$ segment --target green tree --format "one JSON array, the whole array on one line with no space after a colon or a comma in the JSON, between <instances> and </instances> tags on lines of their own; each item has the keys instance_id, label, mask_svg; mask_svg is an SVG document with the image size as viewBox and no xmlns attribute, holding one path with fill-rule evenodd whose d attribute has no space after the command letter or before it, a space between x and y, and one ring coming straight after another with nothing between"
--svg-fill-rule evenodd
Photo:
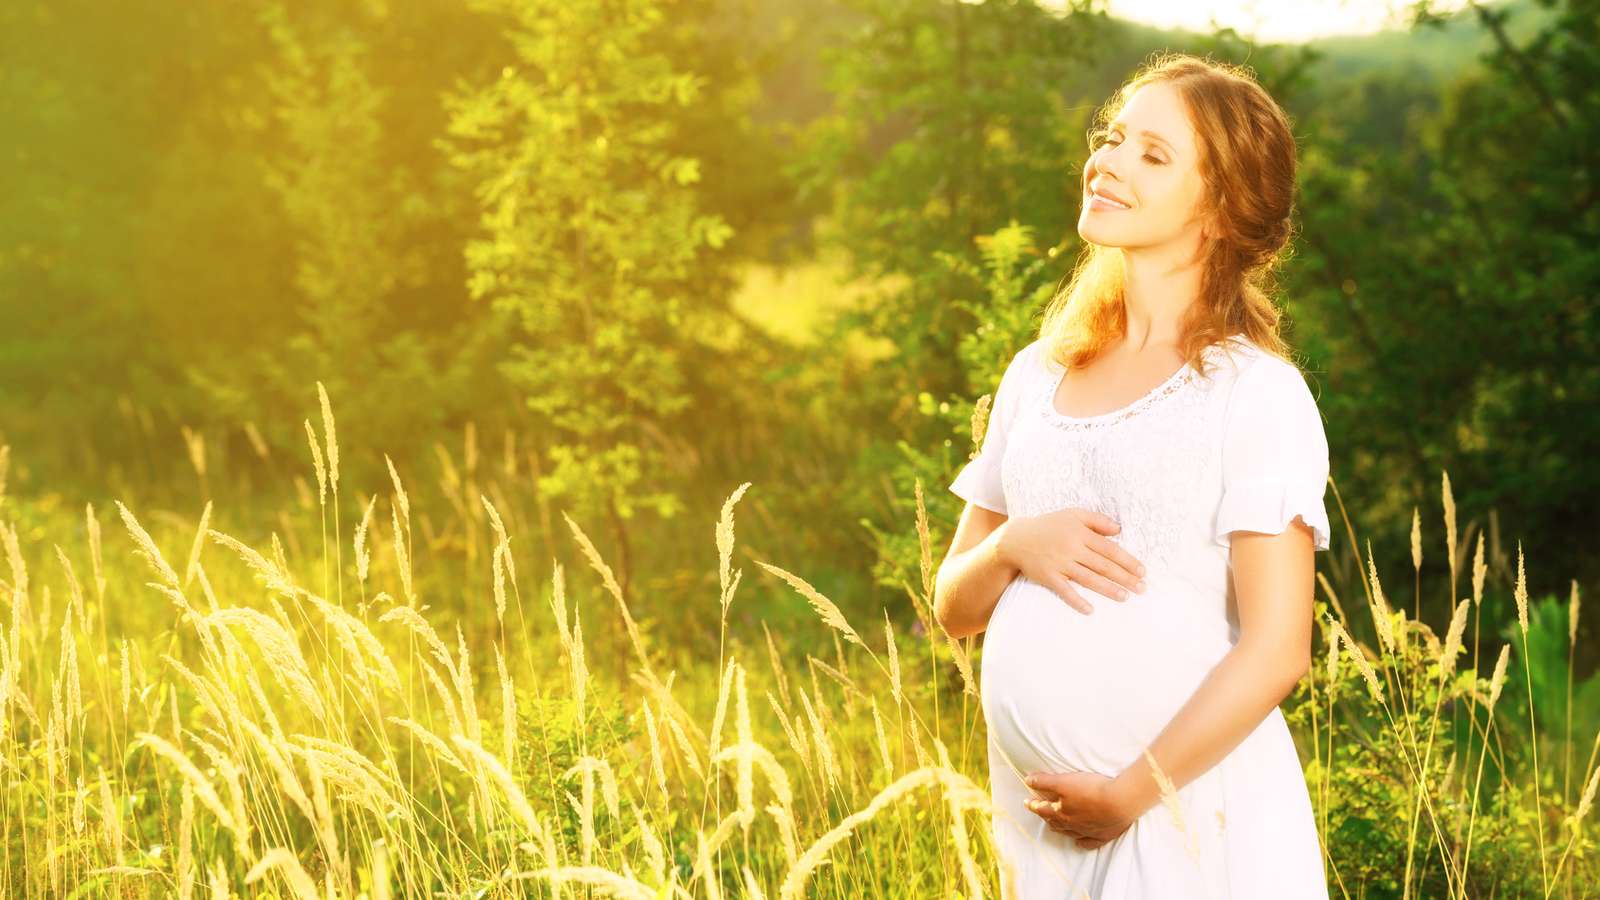
<instances>
[{"instance_id":1,"label":"green tree","mask_svg":"<svg viewBox=\"0 0 1600 900\"><path fill-rule=\"evenodd\" d=\"M0 13L0 40L12 73L0 87L4 131L18 136L18 162L0 175L0 375L6 383L3 418L20 455L63 481L90 471L153 488L187 469L178 423L229 436L235 459L251 456L239 425L251 420L278 449L305 452L300 419L315 406L315 379L329 386L348 435L403 457L442 423L490 408L496 374L473 357L495 358L472 321L486 319L466 296L460 248L472 223L471 196L430 142L444 127L440 88L487 56L498 37L466 10L375 3L315 4L292 2L161 9L8 7Z\"/></svg>"},{"instance_id":2,"label":"green tree","mask_svg":"<svg viewBox=\"0 0 1600 900\"><path fill-rule=\"evenodd\" d=\"M596 514L612 524L624 578L630 566L626 524L642 507L668 519L682 509L677 486L692 467L703 428L689 407L714 389L704 377L729 370L717 337L728 325L729 260L717 252L732 234L722 217L702 211L700 161L674 150L680 119L708 86L673 50L689 41L694 16L669 17L670 4L652 0L591 4L531 0L480 3L477 8L502 18L517 58L491 82L463 87L448 100L452 112L447 141L452 161L474 178L484 234L467 245L470 294L486 300L518 338L502 368L548 433L543 452L551 463L537 487L581 518Z\"/></svg>"},{"instance_id":3,"label":"green tree","mask_svg":"<svg viewBox=\"0 0 1600 900\"><path fill-rule=\"evenodd\" d=\"M834 108L809 130L806 156L794 168L806 193L832 197L832 208L819 237L826 245L843 250L853 276L885 281L870 303L837 317L825 346L839 348L857 331L887 346L874 368L851 387L855 416L880 437L862 451L844 495L850 516L876 533L880 560L876 576L896 591L908 556L888 544L887 530L905 527L912 514L911 481L905 468L909 448L937 446L949 438L949 428L926 415L929 400L966 392L964 373L953 364L961 337L980 325L972 307L956 301L985 291L977 240L1015 221L1027 223L1048 247L1069 243L1077 191L1074 161L1081 162L1092 103L1073 103L1067 86L1097 51L1092 44L1104 21L1077 3L1058 13L1029 2L964 3L953 0L849 0L858 23L826 57Z\"/></svg>"},{"instance_id":4,"label":"green tree","mask_svg":"<svg viewBox=\"0 0 1600 900\"><path fill-rule=\"evenodd\" d=\"M1591 511L1600 499L1600 472L1587 462L1600 453L1600 421L1590 413L1600 402L1600 320L1600 208L1596 207L1600 108L1593 86L1600 71L1599 6L1592 0L1551 1L1537 31L1520 41L1507 24L1508 9L1470 5L1465 14L1480 24L1492 49L1445 90L1439 113L1408 116L1399 138L1379 146L1329 130L1307 147L1302 181L1303 245L1289 282L1305 313L1300 333L1317 369L1336 455L1344 456L1344 496L1361 499L1356 513L1376 521L1403 522L1447 469L1466 517L1498 508L1530 549L1530 570L1592 579L1597 570L1587 546Z\"/></svg>"},{"instance_id":5,"label":"green tree","mask_svg":"<svg viewBox=\"0 0 1600 900\"><path fill-rule=\"evenodd\" d=\"M897 338L896 364L916 360L927 341L948 352L950 339L972 323L953 321L951 270L932 264L933 255L942 252L972 257L975 237L994 231L1013 219L1031 224L1052 245L1066 231L1076 212L1072 162L1080 158L1090 108L1070 108L1062 88L1089 54L1096 19L1074 4L1065 14L1048 11L1031 2L924 2L920 0L849 0L864 22L836 49L826 54L835 107L812 126L807 157L795 169L807 192L833 192L836 201L822 239L846 249L856 276L906 275L910 283L862 314L839 324ZM896 386L910 390L925 373L920 365L885 367L904 376Z\"/></svg>"},{"instance_id":6,"label":"green tree","mask_svg":"<svg viewBox=\"0 0 1600 900\"><path fill-rule=\"evenodd\" d=\"M976 263L950 255L942 258L982 285L981 300L956 300L955 304L982 323L959 338L955 360L962 375L975 386L976 396L951 402L924 391L917 398L917 412L942 433L940 439L927 445L899 444L905 458L891 473L897 496L913 497L917 481L921 481L930 521L954 523L965 503L948 490L949 483L977 450L988 424L988 411L973 428L977 402L986 397L991 405L1003 372L1014 355L1035 338L1041 312L1055 289L1056 251L1039 251L1032 227L1013 222L992 234L979 237L976 242L982 260ZM883 582L907 584L920 589L920 537L896 519L885 529L872 528L879 549L878 575ZM942 552L943 545L933 547L936 554Z\"/></svg>"},{"instance_id":7,"label":"green tree","mask_svg":"<svg viewBox=\"0 0 1600 900\"><path fill-rule=\"evenodd\" d=\"M426 232L455 211L448 193L433 188L431 165L444 162L399 145L385 114L395 90L374 80L373 42L393 25L380 7L357 10L294 10L276 2L259 8L259 23L274 52L258 69L272 115L260 124L257 156L261 182L275 200L292 249L292 291L280 308L285 334L254 346L235 349L229 366L189 365L186 371L230 421L254 421L280 446L300 447L305 439L300 423L315 402L315 381L323 380L338 410L342 431L389 452L416 451L415 441L435 437L444 424L475 400L477 415L493 414L495 393L476 363L493 348L492 332L473 316L460 289L438 284L440 274L452 271L430 248ZM435 310L408 309L408 299L427 294Z\"/></svg>"},{"instance_id":8,"label":"green tree","mask_svg":"<svg viewBox=\"0 0 1600 900\"><path fill-rule=\"evenodd\" d=\"M161 153L160 91L168 87L167 102L181 102L185 95L139 41L127 40L129 22L114 12L70 3L46 6L7 4L0 7L0 56L5 59L5 77L0 79L0 131L6 135L8 161L0 170L0 384L0 429L15 447L16 472L28 462L46 466L56 454L69 461L62 471L85 470L84 447L107 444L120 429L117 393L135 393L163 382L153 360L128 364L161 336L130 284L137 276L151 186L149 173ZM190 36L187 17L175 8L145 10L142 23L150 32L180 40Z\"/></svg>"}]
</instances>

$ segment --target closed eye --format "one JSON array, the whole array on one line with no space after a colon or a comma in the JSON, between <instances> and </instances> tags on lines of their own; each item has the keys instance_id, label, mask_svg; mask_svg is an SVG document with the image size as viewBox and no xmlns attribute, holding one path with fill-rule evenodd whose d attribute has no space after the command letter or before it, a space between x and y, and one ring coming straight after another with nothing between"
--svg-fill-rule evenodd
<instances>
[{"instance_id":1,"label":"closed eye","mask_svg":"<svg viewBox=\"0 0 1600 900\"><path fill-rule=\"evenodd\" d=\"M1097 150L1106 146L1116 146L1120 141L1113 143L1112 141L1113 135L1103 133L1095 137L1092 143L1091 150ZM1165 161L1158 158L1146 152L1142 158L1151 163L1157 165L1164 165Z\"/></svg>"}]
</instances>

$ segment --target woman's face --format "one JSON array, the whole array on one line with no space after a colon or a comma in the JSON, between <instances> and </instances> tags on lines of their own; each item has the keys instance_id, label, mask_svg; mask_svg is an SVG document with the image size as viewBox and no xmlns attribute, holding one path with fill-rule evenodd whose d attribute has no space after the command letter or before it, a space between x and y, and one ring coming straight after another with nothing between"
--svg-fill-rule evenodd
<instances>
[{"instance_id":1,"label":"woman's face","mask_svg":"<svg viewBox=\"0 0 1600 900\"><path fill-rule=\"evenodd\" d=\"M1189 121L1181 95L1172 85L1157 81L1139 88L1107 129L1093 137L1094 150L1084 168L1078 234L1085 240L1099 245L1129 249L1197 244L1203 229L1196 209L1205 189L1198 165L1198 139Z\"/></svg>"}]
</instances>

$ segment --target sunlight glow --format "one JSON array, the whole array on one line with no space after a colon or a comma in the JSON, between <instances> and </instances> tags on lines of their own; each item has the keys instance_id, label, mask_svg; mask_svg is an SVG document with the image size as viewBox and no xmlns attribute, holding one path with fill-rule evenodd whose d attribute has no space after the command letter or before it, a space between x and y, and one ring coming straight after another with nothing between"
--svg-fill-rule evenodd
<instances>
[{"instance_id":1,"label":"sunlight glow","mask_svg":"<svg viewBox=\"0 0 1600 900\"><path fill-rule=\"evenodd\" d=\"M1288 2L1265 0L1106 0L1105 8L1111 16L1163 28L1181 28L1204 33L1226 26L1262 42L1300 42L1338 34L1364 34L1390 28L1404 28L1409 20L1409 8L1412 4L1406 0L1295 0ZM1455 11L1465 6L1465 0L1437 0L1433 5L1434 10L1441 13Z\"/></svg>"}]
</instances>

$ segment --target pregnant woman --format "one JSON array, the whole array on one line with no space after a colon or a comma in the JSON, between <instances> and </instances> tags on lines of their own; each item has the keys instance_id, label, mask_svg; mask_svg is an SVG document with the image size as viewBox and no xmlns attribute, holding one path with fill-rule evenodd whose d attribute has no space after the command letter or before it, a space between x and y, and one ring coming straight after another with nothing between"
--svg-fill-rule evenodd
<instances>
[{"instance_id":1,"label":"pregnant woman","mask_svg":"<svg viewBox=\"0 0 1600 900\"><path fill-rule=\"evenodd\" d=\"M1297 151L1286 115L1246 70L1178 54L1157 59L1129 81L1102 111L1082 180L1084 253L1069 282L1045 310L1038 338L1015 354L1002 376L981 447L950 486L967 503L935 587L938 621L955 637L986 631L980 677L1003 894L1028 900L1326 899L1322 854L1299 756L1279 707L1310 666L1315 551L1328 548L1328 448L1315 400L1279 335L1279 315L1263 286L1289 235ZM1162 777L1176 787L1173 800L1162 799Z\"/></svg>"}]
</instances>

